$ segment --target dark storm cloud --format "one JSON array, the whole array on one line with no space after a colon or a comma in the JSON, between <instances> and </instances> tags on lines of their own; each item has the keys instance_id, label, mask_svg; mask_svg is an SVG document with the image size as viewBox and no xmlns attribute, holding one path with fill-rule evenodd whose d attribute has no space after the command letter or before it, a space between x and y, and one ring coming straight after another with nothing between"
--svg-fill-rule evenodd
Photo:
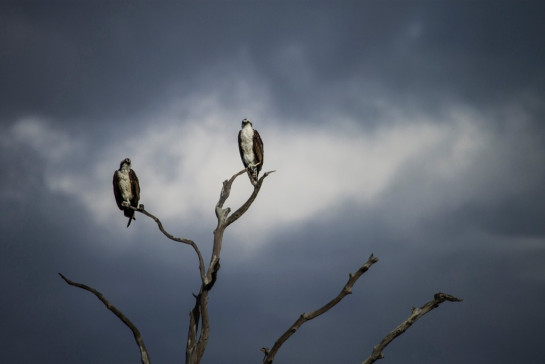
<instances>
[{"instance_id":1,"label":"dark storm cloud","mask_svg":"<svg viewBox=\"0 0 545 364\"><path fill-rule=\"evenodd\" d=\"M336 6L321 1L310 8L304 1L293 4L212 4L182 3L170 6L145 3L102 2L98 3L58 3L54 6L8 3L3 6L2 57L2 98L7 106L3 115L38 112L61 117L70 117L72 121L108 116L109 121L126 118L148 108L159 107L174 89L178 98L198 90L214 91L214 84L233 72L243 79L255 72L254 82L261 82L273 93L273 110L281 116L293 118L328 109L347 111L372 118L375 98L387 98L399 104L429 107L451 100L488 105L531 92L542 94L543 76L538 72L545 56L539 34L543 32L543 25L535 19L542 6L528 3L493 6L490 2L464 3L454 9L437 3L393 4L391 8L358 3Z\"/></svg>"},{"instance_id":2,"label":"dark storm cloud","mask_svg":"<svg viewBox=\"0 0 545 364\"><path fill-rule=\"evenodd\" d=\"M79 4L64 2L53 5L13 4L6 5L3 14L3 78L8 82L4 84L2 96L15 112L38 112L75 118L87 118L94 116L133 114L151 106L164 94L170 83L183 83L185 92L189 92L196 87L194 77L203 74L190 68L197 65L203 66L221 57L229 45L214 37L222 31L208 23L208 10L212 10L212 17L218 17L215 8L197 6L197 11L191 11L196 6L180 4L171 9L146 3L135 4L116 2L86 3Z\"/></svg>"}]
</instances>

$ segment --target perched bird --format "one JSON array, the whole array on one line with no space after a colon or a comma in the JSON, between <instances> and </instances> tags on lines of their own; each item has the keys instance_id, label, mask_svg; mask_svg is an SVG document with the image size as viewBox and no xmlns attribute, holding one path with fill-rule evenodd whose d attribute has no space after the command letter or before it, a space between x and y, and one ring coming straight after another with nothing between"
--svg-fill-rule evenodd
<instances>
[{"instance_id":1,"label":"perched bird","mask_svg":"<svg viewBox=\"0 0 545 364\"><path fill-rule=\"evenodd\" d=\"M124 215L129 218L127 225L128 228L134 218L135 211L129 208L129 206L137 207L140 197L140 191L139 182L134 170L131 169L131 161L129 158L125 158L120 164L119 169L114 172L113 179L113 190L117 205L119 209L124 211Z\"/></svg>"},{"instance_id":2,"label":"perched bird","mask_svg":"<svg viewBox=\"0 0 545 364\"><path fill-rule=\"evenodd\" d=\"M243 118L241 128L238 135L238 140L240 155L243 163L247 170L250 180L253 185L256 185L258 179L258 175L262 168L264 156L263 142L257 130L253 129L251 121Z\"/></svg>"}]
</instances>

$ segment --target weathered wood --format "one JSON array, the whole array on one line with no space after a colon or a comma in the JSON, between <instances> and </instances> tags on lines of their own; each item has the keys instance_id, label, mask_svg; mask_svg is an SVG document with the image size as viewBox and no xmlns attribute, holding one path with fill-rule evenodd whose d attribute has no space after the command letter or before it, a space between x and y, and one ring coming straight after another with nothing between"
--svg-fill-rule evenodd
<instances>
[{"instance_id":1,"label":"weathered wood","mask_svg":"<svg viewBox=\"0 0 545 364\"><path fill-rule=\"evenodd\" d=\"M138 208L130 207L133 209L149 217L155 221L158 226L159 230L170 240L186 244L192 246L198 257L199 263L199 269L202 281L204 282L206 277L205 272L204 259L203 261L202 255L196 243L189 239L176 237L169 233L164 229L163 225L159 219L155 216L144 209L144 205L140 204Z\"/></svg>"},{"instance_id":2,"label":"weathered wood","mask_svg":"<svg viewBox=\"0 0 545 364\"><path fill-rule=\"evenodd\" d=\"M271 364L280 348L304 323L321 315L329 310L336 305L347 295L352 293L352 288L356 282L374 263L378 262L378 258L371 254L366 263L363 265L354 273L349 274L349 279L337 296L323 306L313 312L301 314L297 320L279 337L271 349L267 348L262 348L261 351L263 351L265 355L263 360L263 364Z\"/></svg>"},{"instance_id":3,"label":"weathered wood","mask_svg":"<svg viewBox=\"0 0 545 364\"><path fill-rule=\"evenodd\" d=\"M256 199L265 178L275 171L266 172L259 180L253 183L254 189L247 201L231 214L231 209L223 207L230 195L232 185L236 178L248 171L244 169L233 175L230 179L223 182L219 199L215 207L215 211L217 218L217 225L214 231L213 247L208 268L205 268L203 257L196 243L189 239L176 237L166 231L158 218L144 209L142 204L137 207L129 206L133 211L142 213L155 221L159 229L168 239L192 246L198 257L201 282L199 293L194 295L196 303L190 313L186 350L186 364L200 364L208 343L210 332L210 325L208 309L208 297L217 280L220 267L220 261L224 232L226 228L240 218L250 207ZM304 313L277 339L272 348L262 348L264 355L263 364L271 364L282 345L306 322L324 314L340 302L343 298L352 293L352 288L357 281L378 259L371 254L366 263L361 266L356 272L350 274L347 282L336 296L324 305L316 310L309 313ZM372 353L362 364L370 364L383 357L383 349L397 337L402 334L418 319L445 301L458 302L463 300L444 293L436 293L433 300L418 308L414 308L409 318L384 337L380 343L374 347ZM89 286L71 281L63 275L58 273L67 284L92 292L112 312L124 323L130 328L141 353L141 360L143 364L149 364L150 360L141 335L135 325L118 309L107 300L102 293Z\"/></svg>"},{"instance_id":4,"label":"weathered wood","mask_svg":"<svg viewBox=\"0 0 545 364\"><path fill-rule=\"evenodd\" d=\"M254 190L246 202L230 216L231 208L222 208L230 195L232 185L236 178L246 172L246 168L233 175L230 179L223 182L222 189L220 193L220 197L216 205L215 210L217 218L217 224L214 234L213 247L209 265L201 285L198 295L195 296L196 302L194 307L190 315L190 323L188 331L188 338L186 349L186 364L199 364L204 354L209 339L210 331L208 308L208 293L213 287L216 281L220 267L220 259L224 232L227 227L243 215L249 208L256 198L261 188L263 181L272 171L265 173L254 186ZM198 333L199 320L201 326L199 335Z\"/></svg>"},{"instance_id":5,"label":"weathered wood","mask_svg":"<svg viewBox=\"0 0 545 364\"><path fill-rule=\"evenodd\" d=\"M387 345L391 343L394 339L402 334L421 317L437 307L442 303L446 301L455 302L461 302L462 300L451 295L443 293L436 293L433 300L428 302L419 308L413 308L410 316L406 320L385 336L383 340L378 345L374 347L371 355L361 363L364 364L370 364L375 362L376 360L384 358L383 351Z\"/></svg>"},{"instance_id":6,"label":"weathered wood","mask_svg":"<svg viewBox=\"0 0 545 364\"><path fill-rule=\"evenodd\" d=\"M150 362L149 356L142 337L139 331L135 325L117 308L107 300L103 294L90 286L72 281L60 273L58 273L64 281L68 284L88 291L94 294L107 308L109 310L117 316L123 323L129 327L132 332L140 351L142 364L149 364Z\"/></svg>"}]
</instances>

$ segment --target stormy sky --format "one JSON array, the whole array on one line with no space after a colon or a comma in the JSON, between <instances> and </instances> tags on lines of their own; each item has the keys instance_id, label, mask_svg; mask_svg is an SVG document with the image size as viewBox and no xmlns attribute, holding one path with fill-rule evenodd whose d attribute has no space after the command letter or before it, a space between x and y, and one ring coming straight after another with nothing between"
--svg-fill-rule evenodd
<instances>
[{"instance_id":1,"label":"stormy sky","mask_svg":"<svg viewBox=\"0 0 545 364\"><path fill-rule=\"evenodd\" d=\"M189 312L200 283L196 256L190 247L168 241L149 218L139 214L129 228L114 202L111 179L122 158L130 157L141 184L141 204L161 219L169 233L196 241L208 262L216 220L214 210L223 181L242 168L236 140L242 118L250 118L265 142L264 170L277 170L267 178L253 207L225 233L219 278L210 296L211 335L204 363L260 363L262 355L302 312L312 311L330 300L372 252L381 260L354 285L353 293L328 313L304 325L279 351L277 363L361 363L383 336L408 317L412 307L420 306L442 291L464 299L463 303L446 303L423 318L389 346L381 363L541 363L545 355L543 328L545 321L545 71L545 4L531 1L198 1L191 2L95 1L3 1L0 5L0 341L4 363L138 363L141 358L130 331L90 293L64 284L57 273L97 288L138 326L154 363L183 363ZM226 206L237 208L253 191L247 176L238 178Z\"/></svg>"}]
</instances>

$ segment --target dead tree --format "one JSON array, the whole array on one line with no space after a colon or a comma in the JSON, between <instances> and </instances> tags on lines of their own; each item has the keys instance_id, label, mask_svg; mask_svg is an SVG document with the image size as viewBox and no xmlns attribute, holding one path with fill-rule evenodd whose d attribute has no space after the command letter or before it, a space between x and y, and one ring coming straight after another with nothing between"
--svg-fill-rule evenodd
<instances>
[{"instance_id":1,"label":"dead tree","mask_svg":"<svg viewBox=\"0 0 545 364\"><path fill-rule=\"evenodd\" d=\"M207 268L198 245L190 239L176 237L167 232L158 218L147 211L142 204L132 209L149 217L155 221L160 231L170 240L192 246L198 258L201 283L198 294L194 294L195 304L189 315L189 323L186 350L186 364L200 364L209 339L210 331L208 308L208 296L210 291L215 285L220 267L220 257L224 232L226 228L241 217L250 207L256 198L266 177L275 171L266 172L255 184L253 192L244 204L231 214L231 208L223 207L230 194L231 187L236 178L248 170L243 169L224 182L215 209L217 220L217 225L214 231L213 247L212 254ZM354 273L349 274L349 279L337 296L320 308L310 313L303 313L276 341L271 349L265 347L260 350L264 353L263 363L268 364L272 363L279 349L297 330L304 323L321 315L336 305L346 296L352 293L352 289L356 281L379 260L371 254L367 262ZM447 294L437 293L432 301L419 308L413 308L411 316L391 332L373 349L372 353L362 364L370 364L383 357L382 351L393 339L402 334L418 319L445 301L457 302L462 300ZM121 311L108 301L102 293L87 285L75 282L59 273L62 279L68 284L88 291L92 293L131 330L140 351L142 364L150 364L150 359L141 334L137 328Z\"/></svg>"}]
</instances>

